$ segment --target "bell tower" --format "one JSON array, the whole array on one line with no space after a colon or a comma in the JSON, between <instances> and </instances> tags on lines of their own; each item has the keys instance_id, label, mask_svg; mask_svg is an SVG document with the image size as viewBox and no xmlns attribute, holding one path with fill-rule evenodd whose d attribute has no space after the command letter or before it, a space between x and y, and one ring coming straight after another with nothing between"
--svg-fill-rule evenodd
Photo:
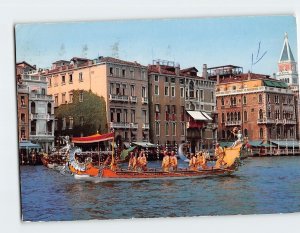
<instances>
[{"instance_id":1,"label":"bell tower","mask_svg":"<svg viewBox=\"0 0 300 233\"><path fill-rule=\"evenodd\" d=\"M290 86L298 86L299 81L298 80L297 64L295 60L289 44L288 38L288 34L286 32L285 34L283 46L278 64L278 69L277 78L282 81L286 83Z\"/></svg>"}]
</instances>

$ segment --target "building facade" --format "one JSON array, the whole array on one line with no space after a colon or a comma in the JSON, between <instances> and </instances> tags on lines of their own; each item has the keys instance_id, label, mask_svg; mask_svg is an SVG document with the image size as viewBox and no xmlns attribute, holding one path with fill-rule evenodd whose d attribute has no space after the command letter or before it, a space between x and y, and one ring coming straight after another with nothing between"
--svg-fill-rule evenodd
<instances>
[{"instance_id":1,"label":"building facade","mask_svg":"<svg viewBox=\"0 0 300 233\"><path fill-rule=\"evenodd\" d=\"M101 57L92 60L81 58L73 58L69 61L60 61L54 62L50 70L45 71L48 81L48 92L54 96L55 106L59 106L63 104L73 103L73 90L90 91L99 96L103 97L106 103L107 127L110 131L114 131L116 135L116 141L119 145L124 143L128 145L133 141L139 142L142 141L149 142L148 93L147 68L136 62L130 62L108 57ZM84 102L83 96L79 95L80 101ZM86 135L73 135L76 136L88 136Z\"/></svg>"},{"instance_id":2,"label":"building facade","mask_svg":"<svg viewBox=\"0 0 300 233\"><path fill-rule=\"evenodd\" d=\"M19 62L17 65L17 76L22 85L18 92L20 93L22 89L24 90L20 96L21 106L22 110L22 99L25 99L25 106L26 104L26 96L24 96L25 89L28 96L28 113L27 117L23 110L19 111L22 125L22 118L26 122L28 119L29 136L29 140L36 143L40 144L43 149L47 152L54 146L54 102L51 95L47 95L47 80L45 76L41 75L41 73L35 69L28 71L25 68L22 73L19 73L20 69L18 69ZM24 131L21 130L21 136Z\"/></svg>"},{"instance_id":3,"label":"building facade","mask_svg":"<svg viewBox=\"0 0 300 233\"><path fill-rule=\"evenodd\" d=\"M294 105L294 94L288 87L286 83L273 79L265 75L249 73L239 73L240 67L230 67L233 69L228 73L220 75L216 70L217 78L216 92L217 100L218 122L219 140L229 140L233 141L234 137L232 131L234 127L238 127L242 132L244 136L248 137L250 141L257 140L263 142L271 141L294 140L296 139L296 113L297 109Z\"/></svg>"},{"instance_id":4,"label":"building facade","mask_svg":"<svg viewBox=\"0 0 300 233\"><path fill-rule=\"evenodd\" d=\"M192 150L198 150L204 147L208 148L209 141L204 141L203 138L213 138L212 130L205 130L211 121L210 113L214 111L215 109L214 82L206 79L197 75L198 70L194 67L181 70L179 65L169 61L159 60L155 60L152 65L148 65L149 92L150 102L149 101L150 135L150 141L156 144L169 146L173 146L186 142L190 142Z\"/></svg>"}]
</instances>

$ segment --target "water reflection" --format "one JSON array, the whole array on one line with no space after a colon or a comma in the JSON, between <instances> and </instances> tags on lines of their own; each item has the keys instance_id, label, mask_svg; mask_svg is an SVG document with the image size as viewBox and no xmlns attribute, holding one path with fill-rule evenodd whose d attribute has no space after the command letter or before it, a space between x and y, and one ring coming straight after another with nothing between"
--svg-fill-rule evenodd
<instances>
[{"instance_id":1,"label":"water reflection","mask_svg":"<svg viewBox=\"0 0 300 233\"><path fill-rule=\"evenodd\" d=\"M41 166L31 167L27 166L21 167L21 187L22 209L24 220L38 221L61 220L135 218L148 217L146 218L162 217L239 214L277 213L296 212L300 211L300 157L287 157L283 158L253 158L246 161L244 166L234 175L218 177L211 177L196 179L170 180L156 180L133 182L122 182L88 183L77 181L70 177L63 176Z\"/></svg>"}]
</instances>

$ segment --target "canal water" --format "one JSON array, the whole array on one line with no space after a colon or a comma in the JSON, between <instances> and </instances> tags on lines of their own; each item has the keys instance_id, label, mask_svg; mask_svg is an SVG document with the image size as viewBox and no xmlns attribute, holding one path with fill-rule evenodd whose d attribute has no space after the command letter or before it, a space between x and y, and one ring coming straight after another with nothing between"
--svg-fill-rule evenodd
<instances>
[{"instance_id":1,"label":"canal water","mask_svg":"<svg viewBox=\"0 0 300 233\"><path fill-rule=\"evenodd\" d=\"M232 176L177 180L161 180L126 182L89 183L76 180L72 177L63 175L55 171L48 169L43 166L21 166L20 170L21 186L21 204L23 221L48 221L102 219L141 218L171 217L221 215L283 213L300 212L300 157L268 157L264 158L249 158L243 161L243 166ZM159 166L159 162L151 162L149 166L155 167ZM180 166L187 166L183 162Z\"/></svg>"}]
</instances>

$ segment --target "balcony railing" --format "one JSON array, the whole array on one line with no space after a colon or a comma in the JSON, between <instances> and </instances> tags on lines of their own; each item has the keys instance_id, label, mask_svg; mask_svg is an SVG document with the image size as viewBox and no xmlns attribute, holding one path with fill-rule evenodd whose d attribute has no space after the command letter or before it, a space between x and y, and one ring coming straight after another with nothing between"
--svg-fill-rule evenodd
<instances>
[{"instance_id":1,"label":"balcony railing","mask_svg":"<svg viewBox=\"0 0 300 233\"><path fill-rule=\"evenodd\" d=\"M130 128L130 124L129 123L115 122L110 122L110 128L120 129L124 128L122 129L128 129Z\"/></svg>"},{"instance_id":2,"label":"balcony railing","mask_svg":"<svg viewBox=\"0 0 300 233\"><path fill-rule=\"evenodd\" d=\"M130 102L133 103L137 103L137 96L130 96Z\"/></svg>"},{"instance_id":3,"label":"balcony railing","mask_svg":"<svg viewBox=\"0 0 300 233\"><path fill-rule=\"evenodd\" d=\"M247 93L252 93L264 91L267 91L275 93L283 93L290 94L294 93L290 89L276 88L263 86L259 86L261 87L247 88L239 89L235 90L217 91L216 94L217 97L221 96L232 95Z\"/></svg>"},{"instance_id":4,"label":"balcony railing","mask_svg":"<svg viewBox=\"0 0 300 233\"><path fill-rule=\"evenodd\" d=\"M242 121L241 123L241 120L236 120L238 121L229 121L225 122L225 126L232 126L241 125Z\"/></svg>"},{"instance_id":5,"label":"balcony railing","mask_svg":"<svg viewBox=\"0 0 300 233\"><path fill-rule=\"evenodd\" d=\"M257 120L257 124L296 124L296 120L290 120L282 119L278 119L262 118L264 119L259 119Z\"/></svg>"},{"instance_id":6,"label":"balcony railing","mask_svg":"<svg viewBox=\"0 0 300 233\"><path fill-rule=\"evenodd\" d=\"M127 101L129 101L129 97L124 95L116 95L110 94L109 96L109 100L112 101L129 102Z\"/></svg>"},{"instance_id":7,"label":"balcony railing","mask_svg":"<svg viewBox=\"0 0 300 233\"><path fill-rule=\"evenodd\" d=\"M138 123L130 123L130 128L133 129L138 129Z\"/></svg>"},{"instance_id":8,"label":"balcony railing","mask_svg":"<svg viewBox=\"0 0 300 233\"><path fill-rule=\"evenodd\" d=\"M53 115L48 114L32 113L30 115L31 120L49 120L47 121L52 120L54 120L55 116L52 114Z\"/></svg>"},{"instance_id":9,"label":"balcony railing","mask_svg":"<svg viewBox=\"0 0 300 233\"><path fill-rule=\"evenodd\" d=\"M142 97L142 104L148 104L148 98L146 97Z\"/></svg>"},{"instance_id":10,"label":"balcony railing","mask_svg":"<svg viewBox=\"0 0 300 233\"><path fill-rule=\"evenodd\" d=\"M149 127L149 123L144 123L142 127L143 130L149 130L150 126Z\"/></svg>"},{"instance_id":11,"label":"balcony railing","mask_svg":"<svg viewBox=\"0 0 300 233\"><path fill-rule=\"evenodd\" d=\"M44 100L51 101L52 99L52 95L35 94L30 94L30 99L33 100Z\"/></svg>"}]
</instances>

